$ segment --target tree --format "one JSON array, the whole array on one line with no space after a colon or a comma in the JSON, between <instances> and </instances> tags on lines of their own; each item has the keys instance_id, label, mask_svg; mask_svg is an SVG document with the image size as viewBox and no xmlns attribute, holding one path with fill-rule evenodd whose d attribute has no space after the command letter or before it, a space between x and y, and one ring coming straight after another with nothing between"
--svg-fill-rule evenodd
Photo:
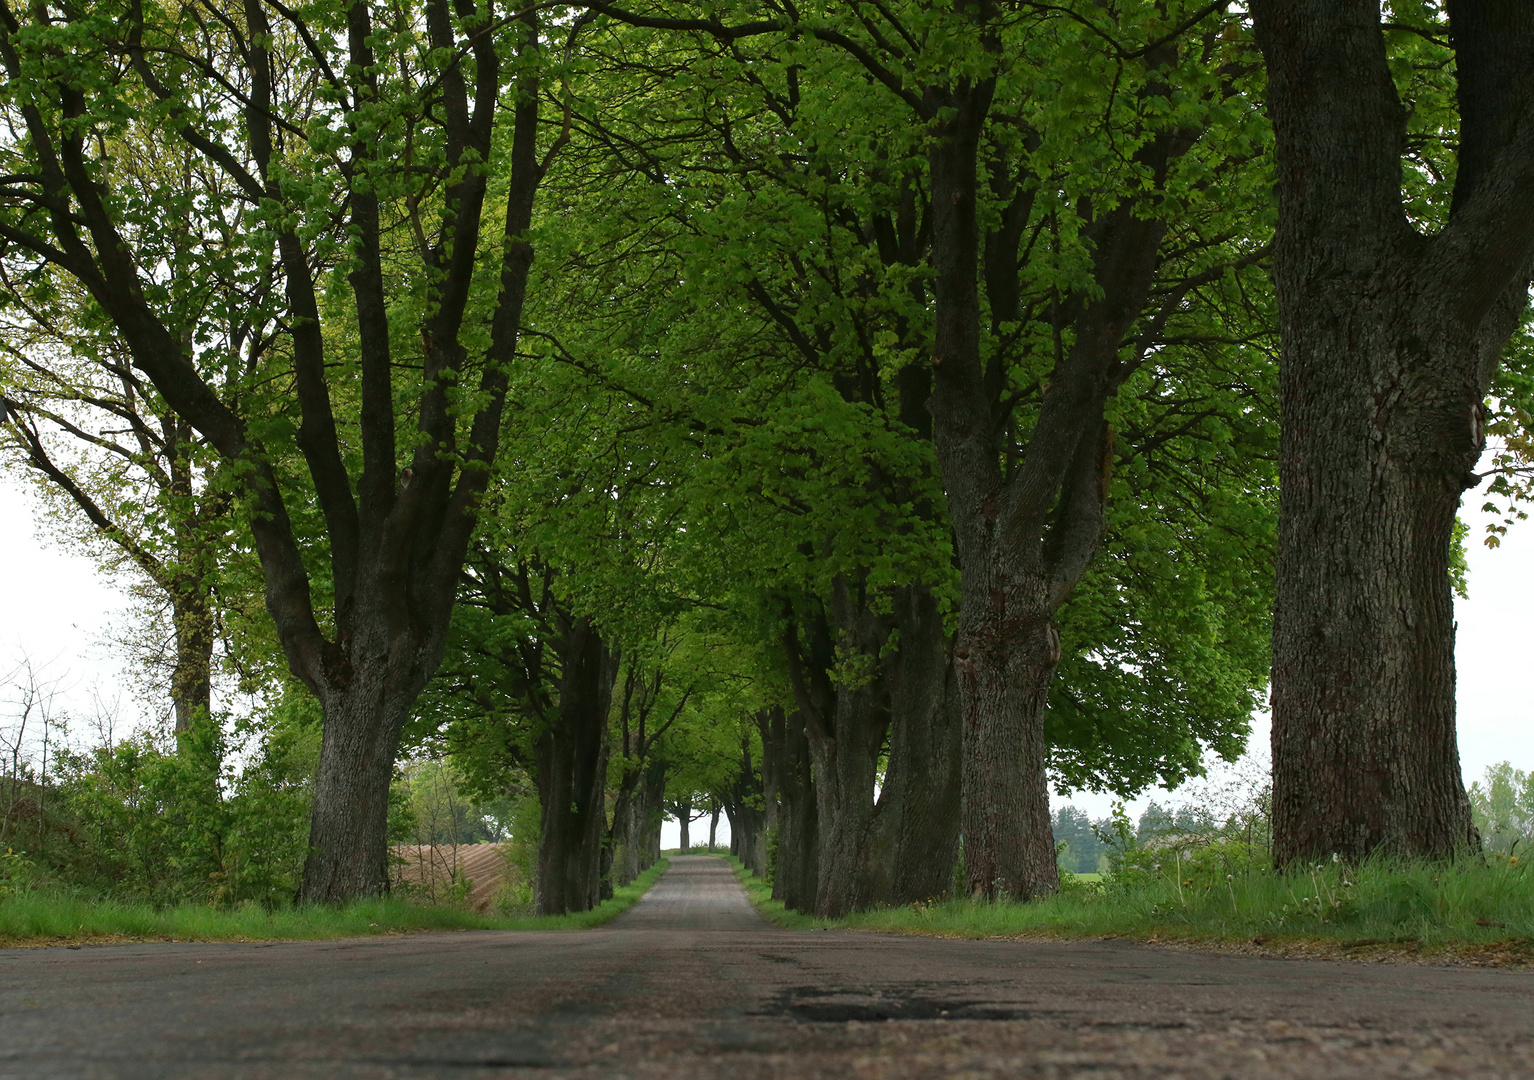
<instances>
[{"instance_id":1,"label":"tree","mask_svg":"<svg viewBox=\"0 0 1534 1080\"><path fill-rule=\"evenodd\" d=\"M240 483L271 613L291 672L321 701L325 722L302 899L338 902L385 887L387 795L397 743L413 702L440 661L458 577L499 441L503 406L533 252L527 237L534 194L559 140L551 136L539 158L540 14L429 0L423 6L319 5L298 9L258 2L155 6L131 0L86 8L0 8L0 58L7 102L0 226L9 283L39 309L49 305L51 272L74 280L173 412L198 432ZM177 144L193 161L189 179L141 190L118 182L122 150L155 139ZM212 372L233 372L235 388L222 392ZM500 200L499 236L486 202Z\"/></svg>"},{"instance_id":2,"label":"tree","mask_svg":"<svg viewBox=\"0 0 1534 1080\"><path fill-rule=\"evenodd\" d=\"M1261 258L1261 247L1231 213L1253 195L1248 111L1234 88L1247 73L1239 31L1216 7L997 5L899 5L849 18L836 9L766 9L759 20L730 26L712 19L647 14L596 1L589 7L637 27L695 35L718 43L719 67L744 64L763 108L730 128L718 161L731 161L769 111L784 119L772 153L803 154L818 202L803 212L832 241L841 228L865 237L849 275L889 281L889 311L923 313L907 334L875 327L858 374L899 384L900 422L931 435L961 574L955 668L963 721L962 818L969 889L987 895L1033 896L1055 888L1057 873L1049 826L1047 704L1062 654L1059 615L1102 545L1114 459L1158 446L1170 433L1140 429L1144 447L1118 450L1115 403L1121 394L1164 395L1160 415L1188 433L1209 416L1239 416L1249 405L1191 408L1179 378L1216 342L1239 349L1239 333L1194 332L1203 293L1235 288L1232 278ZM816 790L845 771L848 791L862 789L872 722L840 731L826 706L798 701L818 752ZM843 319L818 320L746 277L796 350L816 351ZM866 187L840 204L835 179L846 175L822 148L875 146ZM834 101L826 135L815 140L799 122L801 102ZM845 851L841 798L821 823L827 852ZM819 290L841 302L857 293L822 275ZM854 127L865 115L879 117L886 140ZM765 56L747 56L748 43L773 35ZM835 860L820 868L835 881L850 877ZM848 822L852 836L868 815L860 805ZM1207 199L1214 176L1221 178L1220 200Z\"/></svg>"},{"instance_id":3,"label":"tree","mask_svg":"<svg viewBox=\"0 0 1534 1080\"><path fill-rule=\"evenodd\" d=\"M64 535L97 555L109 570L127 569L139 579L150 619L168 605L171 661L165 666L160 648L150 648L134 664L156 674L169 665L168 691L176 734L185 736L211 713L215 646L220 630L217 590L228 596L230 581L218 582L229 552L231 492L227 478L219 476L204 442L132 368L129 359L111 335L98 337L82 327L56 324L43 312L31 310L22 325L8 327L10 409L8 430L18 457L31 469L48 504L59 513Z\"/></svg>"},{"instance_id":4,"label":"tree","mask_svg":"<svg viewBox=\"0 0 1534 1080\"><path fill-rule=\"evenodd\" d=\"M1273 641L1274 855L1279 865L1337 855L1356 860L1374 853L1442 858L1477 844L1461 776L1455 729L1454 625L1449 573L1455 513L1485 441L1485 403L1503 348L1526 307L1534 240L1534 10L1518 2L1397 3L1384 15L1378 0L1264 2L1252 7L1268 73L1267 109L1275 130L1279 223L1272 256L1281 328L1281 508Z\"/></svg>"},{"instance_id":5,"label":"tree","mask_svg":"<svg viewBox=\"0 0 1534 1080\"><path fill-rule=\"evenodd\" d=\"M1110 824L1106 819L1094 824L1085 812L1067 804L1054 813L1053 835L1057 845L1064 845L1060 857L1062 864L1076 874L1098 873L1107 849L1097 830L1107 830Z\"/></svg>"},{"instance_id":6,"label":"tree","mask_svg":"<svg viewBox=\"0 0 1534 1080\"><path fill-rule=\"evenodd\" d=\"M1504 761L1487 767L1483 780L1471 784L1468 793L1476 826L1488 849L1511 853L1515 845L1534 838L1534 783L1527 772L1513 768L1509 762Z\"/></svg>"},{"instance_id":7,"label":"tree","mask_svg":"<svg viewBox=\"0 0 1534 1080\"><path fill-rule=\"evenodd\" d=\"M601 900L602 864L608 833L606 794L610 749L609 715L619 666L618 647L589 614L581 613L558 588L556 570L509 547L478 542L466 565L446 658L413 725L412 741L424 741L440 734L481 791L495 790L495 777L523 770L533 778L541 810L534 904L539 915L589 910Z\"/></svg>"}]
</instances>

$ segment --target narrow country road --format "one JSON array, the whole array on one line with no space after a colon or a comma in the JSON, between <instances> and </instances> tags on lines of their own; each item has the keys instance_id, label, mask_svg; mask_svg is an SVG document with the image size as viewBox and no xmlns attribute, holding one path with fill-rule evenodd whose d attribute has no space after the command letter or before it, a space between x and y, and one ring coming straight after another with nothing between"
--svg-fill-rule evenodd
<instances>
[{"instance_id":1,"label":"narrow country road","mask_svg":"<svg viewBox=\"0 0 1534 1080\"><path fill-rule=\"evenodd\" d=\"M324 943L131 945L78 949L0 950L0 1076L33 1078L586 1077L879 1080L911 1077L1370 1077L1397 1076L1534 1077L1534 976L1527 972L1259 959L1104 943L962 942L845 932L799 933L775 929L756 916L721 860L685 856L632 912L601 930L573 933L445 933Z\"/></svg>"}]
</instances>

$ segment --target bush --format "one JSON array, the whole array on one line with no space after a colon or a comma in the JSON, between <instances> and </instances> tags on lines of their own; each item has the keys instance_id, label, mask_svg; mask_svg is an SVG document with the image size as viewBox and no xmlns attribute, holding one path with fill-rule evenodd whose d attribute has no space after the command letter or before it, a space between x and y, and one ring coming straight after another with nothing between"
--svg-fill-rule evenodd
<instances>
[{"instance_id":1,"label":"bush","mask_svg":"<svg viewBox=\"0 0 1534 1080\"><path fill-rule=\"evenodd\" d=\"M257 748L243 770L228 768L228 739L220 725L210 724L174 739L142 735L83 751L59 750L49 775L33 782L26 827L15 829L16 848L28 856L30 886L159 905L255 902L268 908L290 902L297 889L306 855L309 791L317 749L317 730L241 730Z\"/></svg>"}]
</instances>

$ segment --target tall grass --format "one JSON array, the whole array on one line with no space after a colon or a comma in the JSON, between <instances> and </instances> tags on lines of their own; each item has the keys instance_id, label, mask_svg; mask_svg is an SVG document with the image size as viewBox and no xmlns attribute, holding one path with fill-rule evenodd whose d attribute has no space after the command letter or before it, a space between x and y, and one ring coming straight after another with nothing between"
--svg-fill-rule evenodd
<instances>
[{"instance_id":1,"label":"tall grass","mask_svg":"<svg viewBox=\"0 0 1534 1080\"><path fill-rule=\"evenodd\" d=\"M394 897L363 901L343 907L309 906L269 910L250 903L228 908L197 904L157 907L149 904L87 899L65 893L36 890L19 890L0 895L0 945L74 944L95 941L148 940L212 941L310 940L435 930L577 930L602 925L631 908L669 866L664 858L630 885L615 889L615 896L590 911L559 916L512 918L486 916L457 907L414 904Z\"/></svg>"},{"instance_id":2,"label":"tall grass","mask_svg":"<svg viewBox=\"0 0 1534 1080\"><path fill-rule=\"evenodd\" d=\"M1025 903L945 900L871 910L837 920L824 920L789 911L771 898L768 886L735 863L751 898L769 919L793 929L840 927L967 938L1028 936L1152 938L1269 944L1314 942L1345 950L1402 944L1429 951L1447 947L1494 946L1534 959L1534 874L1518 856L1492 854L1451 863L1407 863L1377 858L1358 867L1332 861L1284 873L1208 858L1192 860L1170 851L1163 860L1127 867L1099 884L1066 879L1059 894Z\"/></svg>"}]
</instances>

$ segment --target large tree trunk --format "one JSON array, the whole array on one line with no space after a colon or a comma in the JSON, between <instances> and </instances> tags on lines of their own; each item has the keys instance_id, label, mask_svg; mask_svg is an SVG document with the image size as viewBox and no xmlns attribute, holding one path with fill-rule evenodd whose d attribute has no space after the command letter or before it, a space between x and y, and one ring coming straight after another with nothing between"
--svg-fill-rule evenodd
<instances>
[{"instance_id":1,"label":"large tree trunk","mask_svg":"<svg viewBox=\"0 0 1534 1080\"><path fill-rule=\"evenodd\" d=\"M1058 889L1058 875L1050 821L1047 774L1048 748L1044 728L1049 686L1059 659L1059 639L1037 580L1015 583L997 558L988 568L969 563L962 591L961 625L954 661L963 703L962 821L968 889L985 896L1006 895L1027 900Z\"/></svg>"},{"instance_id":2,"label":"large tree trunk","mask_svg":"<svg viewBox=\"0 0 1534 1080\"><path fill-rule=\"evenodd\" d=\"M610 869L603 887L604 898L609 895L609 888L627 885L637 877L640 871L640 840L642 825L641 771L632 768L624 777L613 805L612 818L607 844Z\"/></svg>"},{"instance_id":3,"label":"large tree trunk","mask_svg":"<svg viewBox=\"0 0 1534 1080\"><path fill-rule=\"evenodd\" d=\"M732 786L730 802L725 804L731 828L731 852L752 872L759 875L765 872L764 813L762 806L763 795L762 780L753 761L749 736L743 736L741 770Z\"/></svg>"},{"instance_id":4,"label":"large tree trunk","mask_svg":"<svg viewBox=\"0 0 1534 1080\"><path fill-rule=\"evenodd\" d=\"M794 910L812 912L816 900L818 876L817 806L813 784L810 748L803 721L798 713L785 715L781 709L774 709L772 727L781 765L779 776L780 808L772 896Z\"/></svg>"},{"instance_id":5,"label":"large tree trunk","mask_svg":"<svg viewBox=\"0 0 1534 1080\"><path fill-rule=\"evenodd\" d=\"M824 617L808 619L802 633L791 633L786 644L799 713L804 719L812 765L818 844L818 877L814 911L821 916L836 917L863 906L865 846L874 815L878 760L889 723L887 688L877 659L890 631L888 625L871 611L862 589L840 576L833 583L829 626ZM838 652L843 658L858 657L872 670L848 684L836 682Z\"/></svg>"},{"instance_id":6,"label":"large tree trunk","mask_svg":"<svg viewBox=\"0 0 1534 1080\"><path fill-rule=\"evenodd\" d=\"M668 769L668 763L660 753L653 751L646 763L640 790L642 797L640 859L637 869L641 872L658 862L661 857L661 829L665 818L664 798Z\"/></svg>"},{"instance_id":7,"label":"large tree trunk","mask_svg":"<svg viewBox=\"0 0 1534 1080\"><path fill-rule=\"evenodd\" d=\"M599 902L603 841L606 830L606 778L608 751L608 713L618 664L587 616L572 621L561 617L559 648L561 664L557 717L535 742L536 778L542 814L535 907L540 915L587 911Z\"/></svg>"},{"instance_id":8,"label":"large tree trunk","mask_svg":"<svg viewBox=\"0 0 1534 1080\"><path fill-rule=\"evenodd\" d=\"M355 617L357 656L365 662L350 667L322 700L323 734L312 808L309 850L298 900L310 903L338 903L383 892L388 888L387 857L388 796L399 738L408 713L438 658L431 649L411 648L409 641L390 641L386 622L379 616L361 613Z\"/></svg>"},{"instance_id":9,"label":"large tree trunk","mask_svg":"<svg viewBox=\"0 0 1534 1080\"><path fill-rule=\"evenodd\" d=\"M757 876L766 878L771 870L770 851L778 843L780 831L780 799L783 746L781 707L759 711L755 719L762 747L761 774L763 808L762 817L762 830L755 851L749 860L743 853L742 858Z\"/></svg>"},{"instance_id":10,"label":"large tree trunk","mask_svg":"<svg viewBox=\"0 0 1534 1080\"><path fill-rule=\"evenodd\" d=\"M961 796L961 716L957 685L949 652L949 640L937 601L929 588L919 585L900 589L895 598L895 618L900 636L898 650L884 662L890 701L889 757L870 836L867 842L865 903L899 905L946 896L950 891L958 851Z\"/></svg>"},{"instance_id":11,"label":"large tree trunk","mask_svg":"<svg viewBox=\"0 0 1534 1080\"><path fill-rule=\"evenodd\" d=\"M976 216L978 143L994 90L994 79L975 85L962 82L943 104L952 111L930 146L935 294L933 433L943 470L962 571L959 633L954 655L963 712L963 785L961 818L969 890L987 896L1032 897L1059 888L1049 821L1043 713L1059 647L1046 592L1036 574L1018 573L1017 548L1032 537L998 535L1005 512L997 444L980 358L979 234Z\"/></svg>"},{"instance_id":12,"label":"large tree trunk","mask_svg":"<svg viewBox=\"0 0 1534 1080\"><path fill-rule=\"evenodd\" d=\"M1281 504L1273 667L1274 854L1279 865L1339 855L1356 860L1375 852L1441 858L1477 844L1461 777L1455 730L1454 624L1448 572L1453 520L1485 438L1482 407L1503 344L1525 306L1529 276L1534 54L1534 8L1514 2L1451 5L1461 112L1459 167L1449 225L1431 238L1420 235L1403 210L1400 179L1406 116L1389 72L1378 2L1351 0L1269 3L1253 5L1270 75L1267 105L1276 130L1280 219L1273 256L1281 325Z\"/></svg>"}]
</instances>

